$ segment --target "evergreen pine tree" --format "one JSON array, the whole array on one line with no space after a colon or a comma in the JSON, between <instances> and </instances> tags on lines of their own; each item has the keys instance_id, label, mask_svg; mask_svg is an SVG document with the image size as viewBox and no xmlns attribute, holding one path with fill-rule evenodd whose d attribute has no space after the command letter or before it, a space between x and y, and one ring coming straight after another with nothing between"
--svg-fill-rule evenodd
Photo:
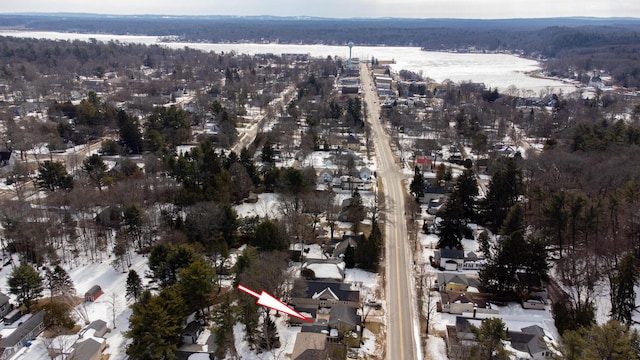
<instances>
[{"instance_id":1,"label":"evergreen pine tree","mask_svg":"<svg viewBox=\"0 0 640 360\"><path fill-rule=\"evenodd\" d=\"M415 166L414 171L414 176L413 180L410 185L410 190L411 194L413 194L416 199L421 199L424 194L424 179L422 173L418 167L419 166Z\"/></svg>"},{"instance_id":2,"label":"evergreen pine tree","mask_svg":"<svg viewBox=\"0 0 640 360\"><path fill-rule=\"evenodd\" d=\"M260 348L269 351L276 348L280 348L280 343L277 328L275 322L270 318L268 310L265 314L262 326L260 341Z\"/></svg>"},{"instance_id":3,"label":"evergreen pine tree","mask_svg":"<svg viewBox=\"0 0 640 360\"><path fill-rule=\"evenodd\" d=\"M16 295L19 303L24 304L28 312L32 303L40 297L43 291L43 280L35 269L28 264L23 263L16 267L15 267L9 275L7 282L10 293Z\"/></svg>"},{"instance_id":4,"label":"evergreen pine tree","mask_svg":"<svg viewBox=\"0 0 640 360\"><path fill-rule=\"evenodd\" d=\"M60 189L67 190L73 188L73 176L68 174L66 168L62 163L54 161L47 160L39 166L38 170L37 185L44 190L55 191Z\"/></svg>"},{"instance_id":5,"label":"evergreen pine tree","mask_svg":"<svg viewBox=\"0 0 640 360\"><path fill-rule=\"evenodd\" d=\"M363 220L365 219L367 213L363 203L361 195L357 189L355 189L352 194L349 204L346 209L346 221L353 223L355 228Z\"/></svg>"},{"instance_id":6,"label":"evergreen pine tree","mask_svg":"<svg viewBox=\"0 0 640 360\"><path fill-rule=\"evenodd\" d=\"M637 308L636 303L636 294L634 288L638 281L639 274L638 269L635 264L635 257L631 254L627 254L617 266L611 284L611 302L612 306L611 313L612 318L618 321L624 325L629 326L633 324L633 314Z\"/></svg>"},{"instance_id":7,"label":"evergreen pine tree","mask_svg":"<svg viewBox=\"0 0 640 360\"><path fill-rule=\"evenodd\" d=\"M382 250L383 242L382 233L377 222L378 221L372 221L372 228L369 237L362 236L359 241L358 245L355 250L355 261L360 268L373 271L377 271Z\"/></svg>"},{"instance_id":8,"label":"evergreen pine tree","mask_svg":"<svg viewBox=\"0 0 640 360\"><path fill-rule=\"evenodd\" d=\"M87 158L83 162L83 169L89 177L96 185L99 190L103 190L101 186L103 179L105 176L107 171L107 167L102 158L99 154L94 154Z\"/></svg>"},{"instance_id":9,"label":"evergreen pine tree","mask_svg":"<svg viewBox=\"0 0 640 360\"><path fill-rule=\"evenodd\" d=\"M135 117L132 118L128 116L124 110L120 110L118 114L118 120L120 140L128 151L129 152L135 154L140 154L143 149L143 142L142 135Z\"/></svg>"},{"instance_id":10,"label":"evergreen pine tree","mask_svg":"<svg viewBox=\"0 0 640 360\"><path fill-rule=\"evenodd\" d=\"M472 327L472 331L474 335L474 339L477 343L477 345L473 345L471 353L472 353L473 359L482 359L505 360L510 358L509 353L505 348L503 342L508 339L506 334L504 322L498 318L488 318L482 320L482 324L480 328Z\"/></svg>"},{"instance_id":11,"label":"evergreen pine tree","mask_svg":"<svg viewBox=\"0 0 640 360\"><path fill-rule=\"evenodd\" d=\"M442 218L438 225L439 233L438 247L461 248L461 241L465 235L471 232L467 225L471 221L476 219L476 203L475 198L478 194L478 188L476 180L472 170L465 170L458 178L455 185L454 190L441 211L437 214Z\"/></svg>"},{"instance_id":12,"label":"evergreen pine tree","mask_svg":"<svg viewBox=\"0 0 640 360\"><path fill-rule=\"evenodd\" d=\"M523 190L522 177L522 171L519 169L515 159L511 158L505 158L498 164L498 168L490 182L488 191L486 197L482 202L482 219L484 223L488 224L491 230L495 233L500 229L510 209L517 201Z\"/></svg>"},{"instance_id":13,"label":"evergreen pine tree","mask_svg":"<svg viewBox=\"0 0 640 360\"><path fill-rule=\"evenodd\" d=\"M523 230L525 226L524 225L524 211L521 205L515 204L510 210L507 216L500 229L500 234L506 236L510 235L514 232Z\"/></svg>"},{"instance_id":14,"label":"evergreen pine tree","mask_svg":"<svg viewBox=\"0 0 640 360\"><path fill-rule=\"evenodd\" d=\"M56 295L60 295L71 296L75 295L75 288L72 280L67 272L60 265L56 265L52 271L47 268L46 277L46 283L52 297Z\"/></svg>"},{"instance_id":15,"label":"evergreen pine tree","mask_svg":"<svg viewBox=\"0 0 640 360\"><path fill-rule=\"evenodd\" d=\"M126 294L125 296L128 301L132 300L137 301L141 296L143 291L143 287L141 279L137 272L134 270L130 270L127 277L126 284Z\"/></svg>"},{"instance_id":16,"label":"evergreen pine tree","mask_svg":"<svg viewBox=\"0 0 640 360\"><path fill-rule=\"evenodd\" d=\"M349 269L350 269L354 268L355 264L355 251L353 247L352 246L348 246L344 253L344 257L345 267Z\"/></svg>"},{"instance_id":17,"label":"evergreen pine tree","mask_svg":"<svg viewBox=\"0 0 640 360\"><path fill-rule=\"evenodd\" d=\"M465 225L470 221L475 221L477 217L476 210L476 198L478 194L478 185L473 170L467 169L457 178L453 195L457 197L460 204Z\"/></svg>"},{"instance_id":18,"label":"evergreen pine tree","mask_svg":"<svg viewBox=\"0 0 640 360\"><path fill-rule=\"evenodd\" d=\"M583 338L587 339L582 359L613 359L617 360L638 359L640 351L639 347L640 341L640 337L637 330L622 324L614 320L610 320L606 323L601 325L594 324L588 329L582 329Z\"/></svg>"},{"instance_id":19,"label":"evergreen pine tree","mask_svg":"<svg viewBox=\"0 0 640 360\"><path fill-rule=\"evenodd\" d=\"M438 214L441 218L440 222L437 225L439 236L438 247L441 248L462 248L462 243L461 241L464 235L466 227L464 223L462 206L457 197L453 195L448 199L443 208Z\"/></svg>"},{"instance_id":20,"label":"evergreen pine tree","mask_svg":"<svg viewBox=\"0 0 640 360\"><path fill-rule=\"evenodd\" d=\"M211 301L210 296L215 291L216 276L214 268L209 264L205 262L202 258L197 258L187 267L179 271L179 280L177 284L178 290L182 296L189 312L198 311L207 308Z\"/></svg>"},{"instance_id":21,"label":"evergreen pine tree","mask_svg":"<svg viewBox=\"0 0 640 360\"><path fill-rule=\"evenodd\" d=\"M231 301L229 295L227 294L224 300L217 309L214 314L214 320L215 326L214 331L215 335L216 349L215 353L217 358L225 358L228 350L234 345L233 326L235 325L236 321L234 314L231 308Z\"/></svg>"},{"instance_id":22,"label":"evergreen pine tree","mask_svg":"<svg viewBox=\"0 0 640 360\"><path fill-rule=\"evenodd\" d=\"M133 312L130 318L130 329L124 335L133 340L128 346L126 352L131 360L166 359L175 359L175 352L182 339L181 334L183 329L182 324L186 315L184 311L185 306L182 299L174 289L168 288L155 297L149 293L142 296L142 300L132 306Z\"/></svg>"}]
</instances>

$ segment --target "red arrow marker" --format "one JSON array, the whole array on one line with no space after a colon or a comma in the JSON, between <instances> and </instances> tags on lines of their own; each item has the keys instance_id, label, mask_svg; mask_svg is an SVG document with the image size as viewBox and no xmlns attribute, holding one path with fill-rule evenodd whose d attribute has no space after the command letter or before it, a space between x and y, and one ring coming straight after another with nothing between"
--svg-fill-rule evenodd
<instances>
[{"instance_id":1,"label":"red arrow marker","mask_svg":"<svg viewBox=\"0 0 640 360\"><path fill-rule=\"evenodd\" d=\"M268 293L264 291L260 294L257 293L239 284L238 289L258 299L256 303L259 305L263 306L279 311L308 322L313 322L312 320L307 318L301 314L297 312Z\"/></svg>"}]
</instances>

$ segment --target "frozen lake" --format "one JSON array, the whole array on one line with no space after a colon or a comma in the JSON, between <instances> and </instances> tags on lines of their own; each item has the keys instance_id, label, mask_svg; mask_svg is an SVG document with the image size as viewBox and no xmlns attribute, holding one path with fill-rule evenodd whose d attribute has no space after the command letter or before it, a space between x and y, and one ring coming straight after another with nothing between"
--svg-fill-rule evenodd
<instances>
[{"instance_id":1,"label":"frozen lake","mask_svg":"<svg viewBox=\"0 0 640 360\"><path fill-rule=\"evenodd\" d=\"M497 88L503 93L511 86L515 86L524 95L537 95L541 92L554 91L572 92L576 90L575 86L555 80L530 77L525 73L539 69L539 62L507 54L454 53L423 51L415 47L394 47L354 46L353 57L364 59L394 60L393 70L405 69L416 72L440 82L448 79L457 83L467 81L483 83L488 87ZM87 41L91 39L107 42L113 40L128 43L157 44L173 48L181 48L188 47L205 51L242 53L249 54L267 54L298 53L318 57L336 56L348 59L349 51L348 46L305 45L265 44L244 43L234 44L183 43L179 42L163 43L153 36L116 35L102 34L86 34L28 31L12 31L2 30L0 36L26 37L59 40L80 40Z\"/></svg>"}]
</instances>

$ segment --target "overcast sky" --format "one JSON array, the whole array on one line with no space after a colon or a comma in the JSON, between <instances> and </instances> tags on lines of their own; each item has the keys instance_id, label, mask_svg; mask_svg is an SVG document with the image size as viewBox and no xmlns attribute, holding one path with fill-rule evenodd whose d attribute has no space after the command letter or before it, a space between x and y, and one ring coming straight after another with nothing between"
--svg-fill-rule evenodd
<instances>
[{"instance_id":1,"label":"overcast sky","mask_svg":"<svg viewBox=\"0 0 640 360\"><path fill-rule=\"evenodd\" d=\"M531 1L517 0L234 0L114 0L104 1L82 0L0 0L2 13L25 12L76 12L110 14L153 14L176 15L264 15L287 16L350 17L471 18L517 18L583 16L606 17L640 17L640 0L535 0Z\"/></svg>"}]
</instances>

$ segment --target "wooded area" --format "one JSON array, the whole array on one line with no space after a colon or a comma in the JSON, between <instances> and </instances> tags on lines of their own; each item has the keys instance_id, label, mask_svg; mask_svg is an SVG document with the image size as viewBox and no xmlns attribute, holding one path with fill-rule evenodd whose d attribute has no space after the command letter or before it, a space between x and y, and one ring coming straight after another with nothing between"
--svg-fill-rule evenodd
<instances>
[{"instance_id":1,"label":"wooded area","mask_svg":"<svg viewBox=\"0 0 640 360\"><path fill-rule=\"evenodd\" d=\"M370 158L373 148L361 98L336 94L335 77L346 70L342 62L328 58L290 61L281 56L221 54L131 44L20 39L0 37L3 145L22 159L5 173L12 192L2 200L3 249L22 258L8 281L12 291L28 309L47 289L53 295L64 295L73 287L53 264L77 267L83 262L109 261L116 270L128 273L126 298L133 303L128 354L133 359L147 359L147 349L154 348L153 358L171 358L181 340L182 322L191 313L199 320L213 320L218 358L234 352L233 326L240 321L252 350L267 351L280 346L272 312L260 310L252 297L238 297L221 286L222 277L287 299L296 290L287 267L292 243L332 241L338 222L348 222L354 234L364 233L344 252L344 265L377 271L384 246L377 201L366 207L359 190L350 188L347 203L338 207L333 186L318 190L318 173L306 156L317 150L332 154L336 177L357 175L362 162L354 152L343 151L345 133L363 140L356 145ZM597 91L590 97L568 94L541 93L537 98L519 98L517 89L487 89L480 83L409 85L402 97L384 105L383 117L399 153L437 157L443 149L470 147L492 180L479 187L480 164L469 156L447 159L464 169L455 180L450 165L437 165L435 184L451 195L438 215L439 245L457 248L471 232L470 223L482 224L497 237L479 236L487 262L480 274L483 290L509 299L525 290L518 273L526 272L546 279L552 263L556 279L569 291L553 310L568 345L583 346L582 340L607 329L633 341L638 335L618 326L633 325L640 253L639 188L640 102L623 91ZM600 48L608 41L630 61L618 67L628 86L638 77L628 66L636 66L635 33L624 26L585 40L582 28L552 28L545 43L523 39L518 45L556 58L552 65L575 73L571 49ZM278 192L282 217L239 217L233 206L263 192ZM596 297L605 282L612 305L611 318L618 323L595 326ZM252 115L261 118L254 140L236 153L229 150ZM148 254L149 274L138 274L129 269L133 253ZM476 335L490 344L502 338L500 323L488 323L487 334ZM425 180L416 168L411 191L416 198L425 194ZM507 156L496 151L506 138L525 151ZM594 61L580 71L606 70L610 63ZM53 266L44 279L28 264ZM230 266L231 249L246 245ZM66 154L86 148L83 159ZM100 152L89 155L91 146L99 140ZM566 350L585 355L596 349ZM141 276L151 280L149 288L143 289ZM313 270L301 274L313 280ZM421 93L409 102L408 93ZM282 166L283 157L295 165ZM66 321L50 320L53 327ZM158 321L150 329L147 320ZM407 79L416 74L399 74ZM518 28L523 33L535 30Z\"/></svg>"}]
</instances>

